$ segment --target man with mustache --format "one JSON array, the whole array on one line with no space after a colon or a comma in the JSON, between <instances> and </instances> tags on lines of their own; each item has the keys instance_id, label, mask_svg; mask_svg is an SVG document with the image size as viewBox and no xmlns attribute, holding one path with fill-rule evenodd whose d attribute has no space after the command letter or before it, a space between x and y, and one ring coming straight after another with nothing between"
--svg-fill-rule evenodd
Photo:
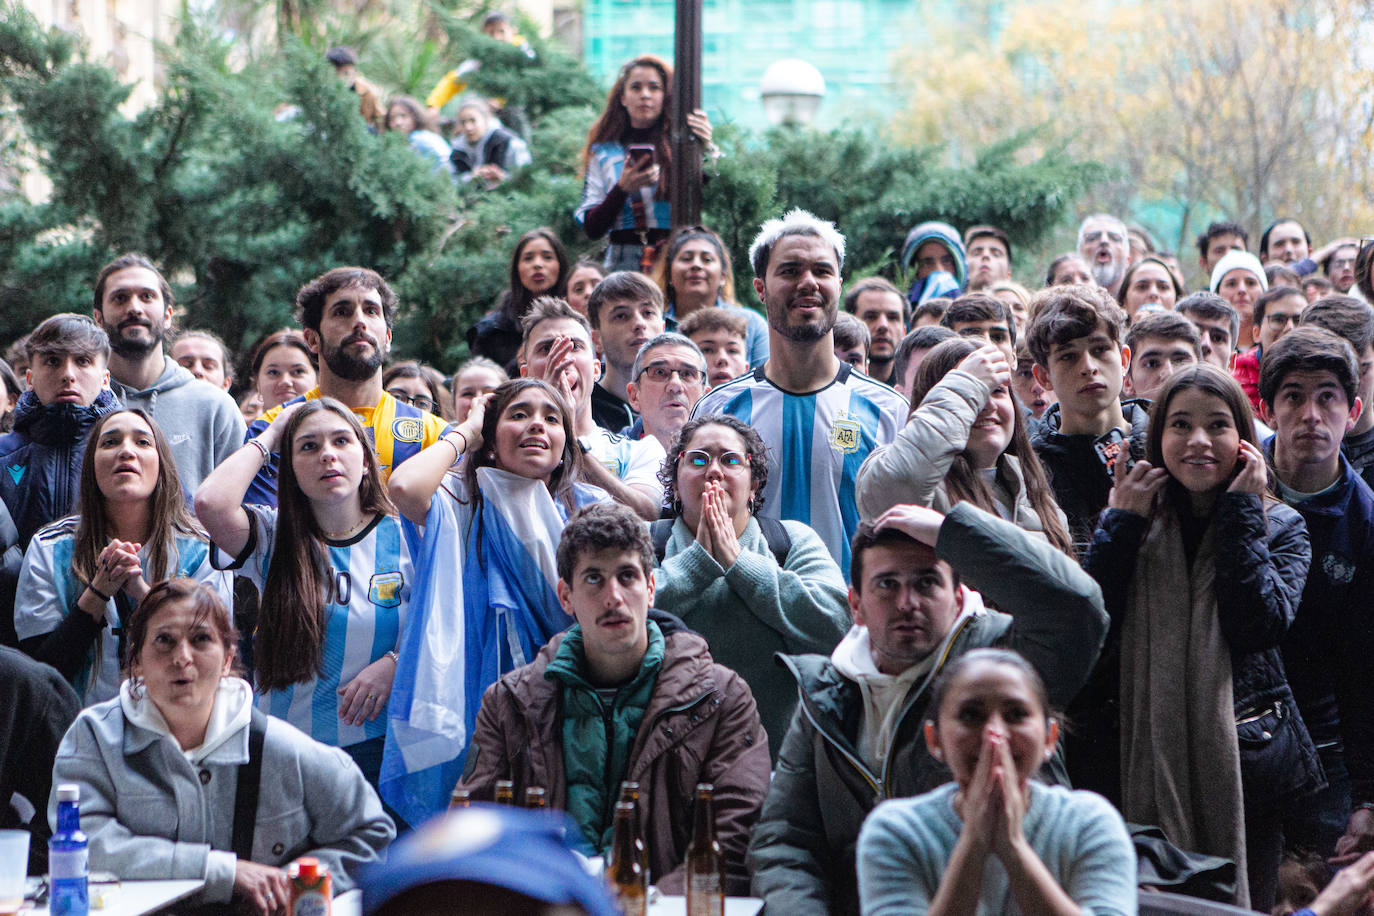
<instances>
[{"instance_id":1,"label":"man with mustache","mask_svg":"<svg viewBox=\"0 0 1374 916\"><path fill-rule=\"evenodd\" d=\"M125 407L141 409L151 417L165 433L176 464L182 487L188 497L216 465L242 445L245 425L234 401L225 391L199 380L163 353L163 340L172 324L174 300L169 284L148 258L130 252L112 261L101 270L94 284L93 318L108 334L111 351L108 367L111 389Z\"/></svg>"},{"instance_id":2,"label":"man with mustache","mask_svg":"<svg viewBox=\"0 0 1374 916\"><path fill-rule=\"evenodd\" d=\"M1095 282L1116 297L1129 260L1129 240L1126 226L1118 217L1099 213L1090 216L1083 220L1078 231L1078 252L1088 264Z\"/></svg>"},{"instance_id":3,"label":"man with mustache","mask_svg":"<svg viewBox=\"0 0 1374 916\"><path fill-rule=\"evenodd\" d=\"M359 267L338 267L308 282L296 295L296 312L308 347L319 356L318 387L267 412L248 427L249 440L263 432L281 410L292 404L325 396L335 398L351 408L370 435L385 482L392 468L437 441L446 426L441 418L395 399L382 388L382 368L389 352L397 298L385 280L374 271ZM277 456L264 448L264 465L247 491L245 503L276 506Z\"/></svg>"},{"instance_id":4,"label":"man with mustache","mask_svg":"<svg viewBox=\"0 0 1374 916\"><path fill-rule=\"evenodd\" d=\"M909 404L894 389L852 369L834 353L834 326L837 318L845 240L833 225L799 209L765 223L750 248L755 290L764 304L769 327L770 358L763 366L707 393L697 404L693 417L723 412L755 427L768 447L769 469L761 514L803 522L817 531L843 572L849 569L850 540L860 521L854 487L858 469L869 452L892 441L905 422Z\"/></svg>"},{"instance_id":5,"label":"man with mustache","mask_svg":"<svg viewBox=\"0 0 1374 916\"><path fill-rule=\"evenodd\" d=\"M1365 407L1358 396L1359 372L1355 352L1348 342L1320 326L1303 326L1289 332L1263 351L1259 376L1262 418L1276 431L1264 450L1278 484L1278 496L1303 515L1311 542L1313 560L1298 610L1281 646L1283 662L1299 710L1317 748L1329 786L1297 807L1284 822L1284 840L1326 856L1334 854L1353 857L1374 843L1374 690L1366 673L1374 639L1374 494L1340 452L1343 436L1353 428Z\"/></svg>"},{"instance_id":6,"label":"man with mustache","mask_svg":"<svg viewBox=\"0 0 1374 916\"><path fill-rule=\"evenodd\" d=\"M570 840L578 851L590 856L610 854L613 810L624 780L639 783L639 809L650 881L668 894L683 893L685 856L690 838L695 785L713 784L716 836L725 858L728 894L746 893L745 849L769 783L769 745L750 688L737 673L713 661L705 641L672 616L652 609L655 592L652 543L645 523L628 507L604 502L583 508L569 520L556 551L558 599L575 623L548 643L531 663L506 674L485 692L459 787L475 800L492 801L497 780L512 780L518 799L529 787L543 787L548 806L565 810L581 828Z\"/></svg>"}]
</instances>

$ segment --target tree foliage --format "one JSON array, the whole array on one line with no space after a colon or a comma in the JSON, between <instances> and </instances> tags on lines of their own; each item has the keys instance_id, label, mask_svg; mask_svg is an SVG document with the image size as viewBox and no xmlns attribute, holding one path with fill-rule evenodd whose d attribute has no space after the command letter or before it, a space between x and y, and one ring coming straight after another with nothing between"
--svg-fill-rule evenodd
<instances>
[{"instance_id":1,"label":"tree foliage","mask_svg":"<svg viewBox=\"0 0 1374 916\"><path fill-rule=\"evenodd\" d=\"M974 0L966 14L987 20L982 30L944 21L922 46L904 55L898 78L910 87L909 103L894 124L895 137L906 143L948 141L958 163L971 161L973 151L1027 127L1040 127L1045 141L1061 143L1072 156L1098 159L1114 166L1115 178L1096 189L1091 205L1127 216L1169 213L1150 228L1167 231L1163 244L1181 250L1210 220L1228 217L1248 226L1253 239L1277 215L1295 216L1323 239L1345 234L1374 217L1366 196L1349 192L1368 180L1371 74L1351 47L1359 45L1368 10L1364 0L1259 0L1241 5L1225 0L1133 0L1105 5L1088 0Z\"/></svg>"},{"instance_id":2,"label":"tree foliage","mask_svg":"<svg viewBox=\"0 0 1374 916\"><path fill-rule=\"evenodd\" d=\"M531 124L535 163L493 192L449 182L394 134L373 135L358 116L357 100L322 59L320 35L302 28L303 39L287 36L277 54L243 55L217 31L188 22L166 54L165 83L157 104L130 118L119 111L129 91L110 70L86 60L70 35L45 32L11 0L0 0L0 92L19 117L27 146L53 184L49 199L36 203L17 197L0 202L0 340L15 339L53 311L90 309L90 281L102 263L124 250L142 250L163 266L183 308L180 324L214 330L240 352L261 333L292 323L291 304L301 283L333 266L356 263L378 269L402 297L393 351L449 369L465 354L464 331L493 304L506 284L513 238L538 225L552 226L575 256L600 250L571 218L581 193L579 153L605 95L568 53L530 32L535 57L486 37L464 16L432 10L437 35L412 63L390 62L418 93L435 73L472 55L483 62L469 80L473 89L522 107ZM783 130L757 135L721 124L716 135L724 154L707 169L703 220L721 233L733 254L741 302L750 303L747 247L763 220L798 205L836 222L849 238L849 276L880 271L901 280L894 258L910 225L925 219L999 223L1018 244L1034 244L1061 222L1077 197L1102 178L1103 169L1051 146L1030 156L1031 134L989 146L970 167L951 167L939 147L895 145L867 128L822 132ZM387 47L385 31L371 35L372 47ZM292 16L309 7L278 4Z\"/></svg>"}]
</instances>

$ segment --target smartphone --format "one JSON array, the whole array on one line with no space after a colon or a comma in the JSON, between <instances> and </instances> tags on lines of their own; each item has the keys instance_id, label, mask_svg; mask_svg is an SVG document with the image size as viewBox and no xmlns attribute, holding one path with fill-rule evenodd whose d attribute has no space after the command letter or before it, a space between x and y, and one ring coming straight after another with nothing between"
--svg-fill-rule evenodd
<instances>
[{"instance_id":1,"label":"smartphone","mask_svg":"<svg viewBox=\"0 0 1374 916\"><path fill-rule=\"evenodd\" d=\"M651 145L630 145L627 150L628 159L637 167L642 168L652 165L655 159L655 148Z\"/></svg>"},{"instance_id":2,"label":"smartphone","mask_svg":"<svg viewBox=\"0 0 1374 916\"><path fill-rule=\"evenodd\" d=\"M1094 441L1095 452L1107 469L1109 475L1113 474L1117 460L1124 457L1126 462L1125 470L1129 471L1134 463L1130 453L1130 447L1123 434L1119 428L1114 428Z\"/></svg>"}]
</instances>

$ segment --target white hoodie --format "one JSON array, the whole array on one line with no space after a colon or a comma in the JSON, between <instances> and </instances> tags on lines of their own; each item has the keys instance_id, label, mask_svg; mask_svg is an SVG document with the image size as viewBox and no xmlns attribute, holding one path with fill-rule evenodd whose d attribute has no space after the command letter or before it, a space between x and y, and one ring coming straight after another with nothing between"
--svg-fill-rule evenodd
<instances>
[{"instance_id":1,"label":"white hoodie","mask_svg":"<svg viewBox=\"0 0 1374 916\"><path fill-rule=\"evenodd\" d=\"M248 726L252 707L252 691L248 682L236 677L222 677L218 686L204 740L197 748L181 749L191 764L196 765L232 736ZM127 721L140 727L169 737L176 741L164 717L143 690L137 698L131 691L131 680L125 680L120 687L120 704Z\"/></svg>"},{"instance_id":2,"label":"white hoodie","mask_svg":"<svg viewBox=\"0 0 1374 916\"><path fill-rule=\"evenodd\" d=\"M831 660L838 672L858 685L864 700L864 709L859 738L858 750L865 763L877 774L882 774L898 718L918 682L917 694L927 687L964 618L987 614L981 595L973 589L961 586L961 611L938 647L923 659L897 675L883 674L877 669L867 627L855 624L832 652Z\"/></svg>"}]
</instances>

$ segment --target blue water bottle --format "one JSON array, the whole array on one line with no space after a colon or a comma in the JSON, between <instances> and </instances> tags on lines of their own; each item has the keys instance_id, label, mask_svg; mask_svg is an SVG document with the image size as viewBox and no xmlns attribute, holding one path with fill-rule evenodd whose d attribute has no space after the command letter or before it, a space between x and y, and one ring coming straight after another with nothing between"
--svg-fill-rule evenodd
<instances>
[{"instance_id":1,"label":"blue water bottle","mask_svg":"<svg viewBox=\"0 0 1374 916\"><path fill-rule=\"evenodd\" d=\"M88 844L86 835L80 830L79 815L79 785L62 783L57 790L58 804L56 830L49 841L49 911L52 916L88 916L89 909L88 890Z\"/></svg>"}]
</instances>

